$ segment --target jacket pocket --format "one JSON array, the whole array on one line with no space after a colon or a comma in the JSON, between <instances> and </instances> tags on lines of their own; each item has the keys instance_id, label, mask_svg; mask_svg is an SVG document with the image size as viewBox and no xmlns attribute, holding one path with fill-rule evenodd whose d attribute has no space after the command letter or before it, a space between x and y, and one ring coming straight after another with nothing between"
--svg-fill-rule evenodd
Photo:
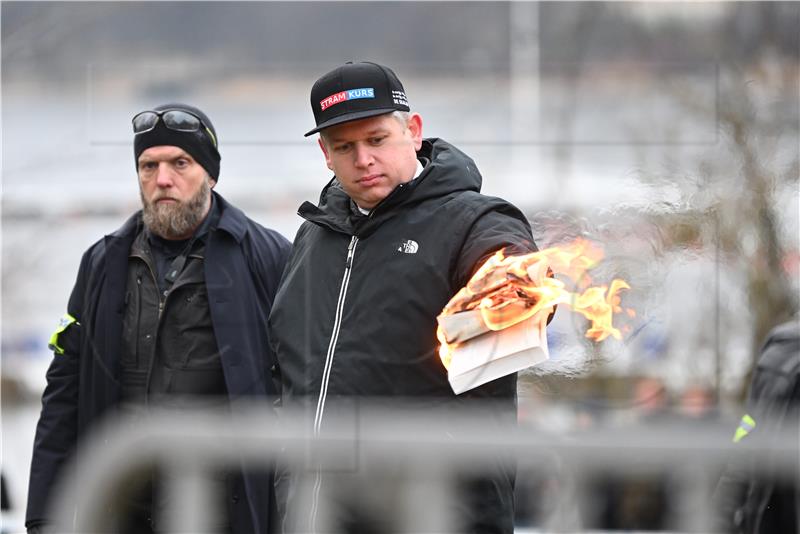
<instances>
[{"instance_id":1,"label":"jacket pocket","mask_svg":"<svg viewBox=\"0 0 800 534\"><path fill-rule=\"evenodd\" d=\"M221 368L221 360L211 320L207 290L203 283L194 283L180 287L170 296L166 312L162 318L163 322L160 332L160 346L166 368L182 370L204 370Z\"/></svg>"}]
</instances>

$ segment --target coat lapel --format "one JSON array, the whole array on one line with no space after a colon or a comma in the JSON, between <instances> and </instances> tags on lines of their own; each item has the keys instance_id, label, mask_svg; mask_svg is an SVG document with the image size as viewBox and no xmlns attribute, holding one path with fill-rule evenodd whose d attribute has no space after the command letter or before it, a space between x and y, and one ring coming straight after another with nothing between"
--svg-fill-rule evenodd
<instances>
[{"instance_id":1,"label":"coat lapel","mask_svg":"<svg viewBox=\"0 0 800 534\"><path fill-rule=\"evenodd\" d=\"M104 271L104 278L100 304L98 311L98 328L104 339L98 339L98 347L102 348L101 357L109 370L117 377L122 334L122 326L124 310L124 298L127 282L128 259L130 248L137 232L138 224L138 217L134 216L126 222L121 229L110 235L105 236L105 245L106 249Z\"/></svg>"}]
</instances>

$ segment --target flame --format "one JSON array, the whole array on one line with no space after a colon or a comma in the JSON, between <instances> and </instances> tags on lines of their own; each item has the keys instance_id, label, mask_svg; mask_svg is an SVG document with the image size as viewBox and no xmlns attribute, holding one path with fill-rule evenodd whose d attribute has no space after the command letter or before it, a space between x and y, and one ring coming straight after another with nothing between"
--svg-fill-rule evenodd
<instances>
[{"instance_id":1,"label":"flame","mask_svg":"<svg viewBox=\"0 0 800 534\"><path fill-rule=\"evenodd\" d=\"M596 342L601 342L610 336L620 340L623 334L613 324L614 315L625 311L630 318L635 316L634 310L621 308L620 290L631 288L624 280L614 279L609 286L604 285L587 287L592 282L585 272L595 266L602 260L603 252L599 247L584 239L579 239L568 245L550 248L521 256L506 256L503 249L497 252L484 262L465 286L451 299L440 315L446 315L478 309L485 324L490 330L499 331L525 320L541 312L550 314L556 304L563 304L587 318L591 323L585 335ZM448 343L441 326L437 331L437 337L441 345L439 353L443 363L448 369L456 344ZM559 274L581 283L581 293L567 291L564 281L553 278L551 274Z\"/></svg>"},{"instance_id":2,"label":"flame","mask_svg":"<svg viewBox=\"0 0 800 534\"><path fill-rule=\"evenodd\" d=\"M452 358L453 353L455 346L448 343L447 342L444 336L443 330L439 327L437 330L437 338L440 343L439 354L440 359L444 365L445 369L449 369Z\"/></svg>"}]
</instances>

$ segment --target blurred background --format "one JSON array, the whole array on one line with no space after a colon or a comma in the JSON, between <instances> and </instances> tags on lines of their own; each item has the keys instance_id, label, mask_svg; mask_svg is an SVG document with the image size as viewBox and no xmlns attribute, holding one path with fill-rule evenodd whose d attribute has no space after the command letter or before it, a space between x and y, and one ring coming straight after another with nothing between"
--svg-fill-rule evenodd
<instances>
[{"instance_id":1,"label":"blurred background","mask_svg":"<svg viewBox=\"0 0 800 534\"><path fill-rule=\"evenodd\" d=\"M2 467L10 509L3 514L7 525L21 525L34 429L50 358L46 342L65 308L83 250L117 227L139 206L130 121L134 113L168 101L183 101L204 109L216 125L223 159L218 191L261 223L292 239L302 220L295 213L302 200L314 200L330 177L315 139L302 136L314 124L307 96L315 78L347 60L371 60L390 65L404 83L411 107L424 117L424 135L450 140L474 158L484 177L483 192L511 200L530 218L539 248L567 243L580 235L602 245L607 259L590 275L596 284L622 278L630 284L622 303L637 312L623 320L624 339L594 344L584 340L585 320L563 308L548 329L551 361L525 374L520 383L520 419L556 431L604 423L623 424L666 413L694 421L729 418L733 429L758 349L768 330L797 312L800 268L800 158L800 4L773 2L544 3L489 2L1 2L2 60Z\"/></svg>"}]
</instances>

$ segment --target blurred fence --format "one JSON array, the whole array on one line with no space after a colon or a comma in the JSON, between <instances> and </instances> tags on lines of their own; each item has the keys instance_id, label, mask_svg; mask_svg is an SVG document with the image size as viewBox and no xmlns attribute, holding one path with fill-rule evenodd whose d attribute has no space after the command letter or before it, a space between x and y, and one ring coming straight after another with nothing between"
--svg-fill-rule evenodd
<instances>
[{"instance_id":1,"label":"blurred fence","mask_svg":"<svg viewBox=\"0 0 800 534\"><path fill-rule=\"evenodd\" d=\"M554 503L548 516L531 527L537 532L581 532L581 512L597 506L589 481L601 472L618 476L669 476L674 530L685 532L709 532L713 513L710 498L719 473L727 462L757 456L766 476L797 482L800 453L797 427L763 445L744 441L732 447L730 427L673 423L644 428L638 427L596 429L583 433L555 434L527 426L503 427L487 412L368 409L366 401L330 416L321 434L314 436L303 412L282 413L278 418L273 411L257 407L225 413L157 412L134 423L122 418L109 422L85 443L56 501L59 532L104 532L114 529L106 511L137 472L157 466L164 468L171 507L165 520L170 532L209 532L216 508L212 474L228 467L273 468L276 461L301 474L301 482L294 508L306 511L318 507L317 532L361 532L338 526L329 520L337 514L333 500L382 500L382 521L390 532L458 532L457 518L450 512L455 480L466 475L478 475L499 461L517 461L519 485L529 473L546 471L555 483L547 498ZM321 472L339 478L333 492L318 494L312 489ZM516 507L538 506L522 497Z\"/></svg>"}]
</instances>

